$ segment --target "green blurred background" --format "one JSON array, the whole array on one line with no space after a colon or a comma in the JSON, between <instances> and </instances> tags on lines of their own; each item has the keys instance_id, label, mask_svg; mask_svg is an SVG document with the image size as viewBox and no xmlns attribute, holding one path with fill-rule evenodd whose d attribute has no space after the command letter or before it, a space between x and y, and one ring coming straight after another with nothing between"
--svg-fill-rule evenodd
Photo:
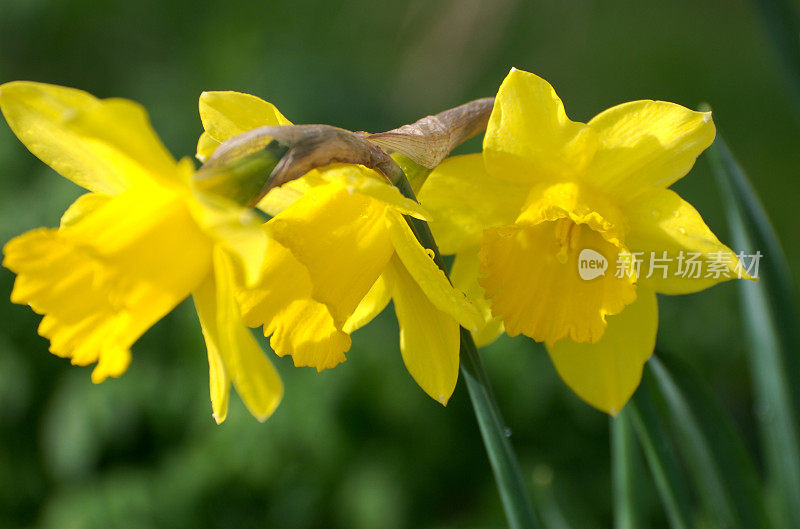
<instances>
[{"instance_id":1,"label":"green blurred background","mask_svg":"<svg viewBox=\"0 0 800 529\"><path fill-rule=\"evenodd\" d=\"M202 90L243 90L270 100L295 123L327 123L355 130L382 131L495 91L511 65L540 74L555 85L572 119L585 120L611 105L634 99L665 99L693 107L706 100L714 107L716 123L751 176L783 241L796 283L799 273L800 118L756 8L746 1L577 1L468 0L395 2L194 0L0 0L0 82L26 79L79 87L101 97L122 96L144 103L156 129L175 156L191 155L201 129L196 102ZM123 377L93 387L89 373L47 353L47 342L35 334L39 318L26 308L0 300L0 527L104 528L289 527L373 528L500 527L505 520L465 391L461 383L446 410L424 395L405 371L398 350L396 321L390 310L357 334L346 363L325 373L293 368L290 359L274 359L286 382L286 399L264 425L253 420L235 397L228 421L217 427L211 417L204 346L191 305L184 304L136 343L132 365ZM581 402L560 382L542 348L530 340L503 338L482 352L523 467L524 476L541 507L581 528L611 525L608 418ZM661 299L660 345L687 358L714 390L753 446L754 413L734 284L724 284L697 295ZM39 225L53 226L80 190L31 156L4 125L0 125L0 243ZM728 238L723 213L706 160L675 188L697 207L724 242ZM654 490L644 494L654 527L664 522ZM14 276L0 269L0 298L8 299Z\"/></svg>"}]
</instances>

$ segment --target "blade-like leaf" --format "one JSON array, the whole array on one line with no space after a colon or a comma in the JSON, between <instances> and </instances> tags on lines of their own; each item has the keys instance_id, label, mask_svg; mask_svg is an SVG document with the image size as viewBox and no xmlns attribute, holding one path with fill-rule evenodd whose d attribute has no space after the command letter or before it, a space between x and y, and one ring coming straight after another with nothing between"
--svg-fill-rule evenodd
<instances>
[{"instance_id":1,"label":"blade-like leaf","mask_svg":"<svg viewBox=\"0 0 800 529\"><path fill-rule=\"evenodd\" d=\"M541 515L543 526L549 529L570 529L570 523L560 507L553 489L554 474L553 469L546 465L541 465L534 469L533 476L533 496L537 511Z\"/></svg>"},{"instance_id":2,"label":"blade-like leaf","mask_svg":"<svg viewBox=\"0 0 800 529\"><path fill-rule=\"evenodd\" d=\"M800 13L797 2L792 0L755 0L765 24L766 33L772 42L783 67L783 71L794 97L795 109L800 113Z\"/></svg>"},{"instance_id":3,"label":"blade-like leaf","mask_svg":"<svg viewBox=\"0 0 800 529\"><path fill-rule=\"evenodd\" d=\"M673 444L661 420L652 389L653 384L649 373L645 372L640 386L627 406L639 441L642 447L657 489L665 509L670 525L674 529L688 529L694 525L690 523L691 515L688 493L689 487L679 469Z\"/></svg>"},{"instance_id":4,"label":"blade-like leaf","mask_svg":"<svg viewBox=\"0 0 800 529\"><path fill-rule=\"evenodd\" d=\"M652 373L656 388L660 391L671 418L672 431L676 432L681 449L688 463L687 467L699 490L704 491L699 497L707 505L714 527L766 527L767 519L762 501L763 493L754 464L739 433L725 412L701 380L690 371L679 358L662 353L648 360L647 369Z\"/></svg>"},{"instance_id":5,"label":"blade-like leaf","mask_svg":"<svg viewBox=\"0 0 800 529\"><path fill-rule=\"evenodd\" d=\"M800 407L800 340L798 336L798 320L793 287L785 257L765 212L743 170L719 135L709 151L711 164L721 190L735 248L753 253L757 251L764 255L760 266L758 282L739 281L742 309L756 396L756 407L763 447L766 454L768 484L778 503L770 509L777 527L800 527L800 437L798 433L798 411Z\"/></svg>"},{"instance_id":6,"label":"blade-like leaf","mask_svg":"<svg viewBox=\"0 0 800 529\"><path fill-rule=\"evenodd\" d=\"M638 446L629 416L631 412L627 406L614 418L610 419L612 480L614 507L614 529L634 529L641 526L641 518L640 513L641 501L637 492L636 474L638 458Z\"/></svg>"}]
</instances>

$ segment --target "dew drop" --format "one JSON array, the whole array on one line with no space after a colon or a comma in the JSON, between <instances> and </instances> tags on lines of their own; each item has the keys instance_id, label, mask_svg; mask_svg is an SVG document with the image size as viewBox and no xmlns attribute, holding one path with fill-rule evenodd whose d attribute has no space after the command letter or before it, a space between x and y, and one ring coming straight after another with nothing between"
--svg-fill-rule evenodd
<instances>
[{"instance_id":1,"label":"dew drop","mask_svg":"<svg viewBox=\"0 0 800 529\"><path fill-rule=\"evenodd\" d=\"M504 435L506 438L510 438L512 434L512 432L511 428L507 427L505 427L504 430Z\"/></svg>"}]
</instances>

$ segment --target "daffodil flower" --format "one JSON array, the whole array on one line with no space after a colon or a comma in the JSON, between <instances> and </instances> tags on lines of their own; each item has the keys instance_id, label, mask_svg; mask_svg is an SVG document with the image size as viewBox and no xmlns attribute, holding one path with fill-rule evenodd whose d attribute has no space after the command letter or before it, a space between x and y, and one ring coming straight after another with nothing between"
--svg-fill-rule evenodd
<instances>
[{"instance_id":1,"label":"daffodil flower","mask_svg":"<svg viewBox=\"0 0 800 529\"><path fill-rule=\"evenodd\" d=\"M90 191L72 204L63 216L59 228L36 228L9 241L4 248L4 265L17 274L11 298L14 303L27 304L43 316L38 333L50 340L50 351L79 365L96 364L92 373L93 383L121 375L129 366L131 346L144 332L191 294L195 302L207 344L212 408L218 423L226 417L231 381L256 419L267 419L282 397L282 382L242 321L235 295L234 278L241 276L257 281L267 240L257 216L218 199L200 195L192 188L193 163L188 159L176 162L153 132L143 107L123 99L100 100L80 90L31 82L12 82L0 86L0 109L14 132L31 152L63 176Z\"/></svg>"},{"instance_id":2,"label":"daffodil flower","mask_svg":"<svg viewBox=\"0 0 800 529\"><path fill-rule=\"evenodd\" d=\"M710 113L692 111L676 104L651 100L625 103L600 113L586 124L570 120L552 86L534 74L513 69L501 85L489 122L481 154L458 156L445 161L429 177L420 194L420 203L433 214L432 230L444 254L456 254L451 278L484 311L485 323L476 339L487 344L504 328L510 336L523 334L544 343L561 377L586 402L614 416L624 406L640 382L643 365L653 352L657 328L656 293L677 294L694 292L737 275L738 258L716 238L693 207L667 187L688 173L698 155L714 141L715 129ZM726 263L718 277L686 277L680 273L681 259L691 253L701 265L716 260ZM595 272L582 277L578 269L588 263Z\"/></svg>"},{"instance_id":3,"label":"daffodil flower","mask_svg":"<svg viewBox=\"0 0 800 529\"><path fill-rule=\"evenodd\" d=\"M393 300L400 327L400 349L407 369L424 391L444 405L454 390L458 375L459 355L459 324L473 330L483 321L464 295L452 287L443 272L434 264L432 253L419 244L403 215L427 219L425 211L415 202L402 196L384 177L364 166L336 164L317 170L270 192L258 206L273 217L264 227L271 237L259 285L241 288L238 299L247 325L262 327L277 355L291 354L296 366L312 366L320 370L336 366L343 361L351 343L349 334L371 320ZM198 159L208 157L217 145L233 136L261 126L289 123L272 105L251 95L232 92L206 92L200 98L200 112L205 131L198 144Z\"/></svg>"}]
</instances>

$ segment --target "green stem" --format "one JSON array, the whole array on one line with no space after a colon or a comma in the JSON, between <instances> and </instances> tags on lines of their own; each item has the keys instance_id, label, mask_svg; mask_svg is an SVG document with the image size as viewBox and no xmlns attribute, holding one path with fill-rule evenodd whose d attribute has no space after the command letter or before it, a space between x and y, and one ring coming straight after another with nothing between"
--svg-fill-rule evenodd
<instances>
[{"instance_id":1,"label":"green stem","mask_svg":"<svg viewBox=\"0 0 800 529\"><path fill-rule=\"evenodd\" d=\"M537 527L536 518L522 477L517 459L508 437L507 431L494 398L491 387L483 367L471 334L468 330L461 328L461 373L466 385L491 465L510 527L515 528L530 528Z\"/></svg>"},{"instance_id":2,"label":"green stem","mask_svg":"<svg viewBox=\"0 0 800 529\"><path fill-rule=\"evenodd\" d=\"M468 330L461 328L460 362L461 375L466 384L471 401L500 495L509 526L515 529L525 529L538 527L537 519L514 452L492 390L472 336ZM405 217L421 244L434 252L434 261L446 273L444 263L429 227L426 222L410 217ZM403 195L413 200L417 199L407 179L403 176L396 180L396 185Z\"/></svg>"}]
</instances>

